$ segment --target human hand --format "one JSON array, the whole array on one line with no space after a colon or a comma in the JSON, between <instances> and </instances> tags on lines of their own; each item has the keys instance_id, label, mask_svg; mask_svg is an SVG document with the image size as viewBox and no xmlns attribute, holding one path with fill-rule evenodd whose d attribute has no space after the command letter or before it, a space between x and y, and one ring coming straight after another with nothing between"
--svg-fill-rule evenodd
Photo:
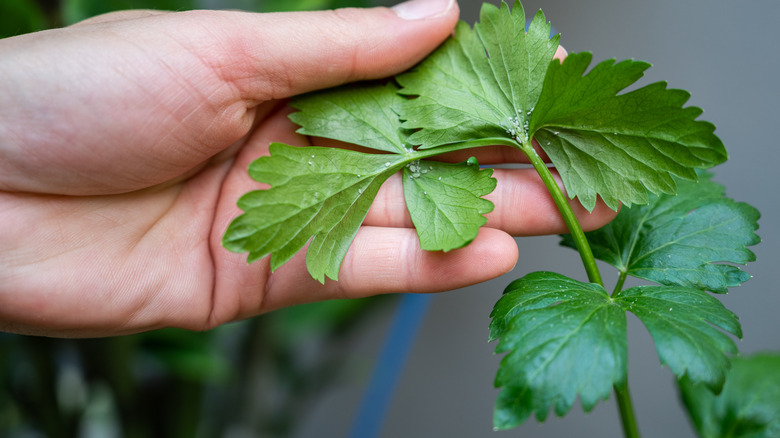
<instances>
[{"instance_id":1,"label":"human hand","mask_svg":"<svg viewBox=\"0 0 780 438\"><path fill-rule=\"evenodd\" d=\"M383 187L344 261L337 282L318 283L308 276L303 252L272 274L266 259L249 265L244 256L224 250L220 239L229 222L240 213L235 202L240 195L259 186L246 175L249 162L268 152L269 141L305 146L312 140L296 134L284 98L354 80L387 77L411 67L450 35L459 12L454 0L417 0L394 10L384 8L274 14L202 11L175 13L140 11L107 14L71 27L0 40L0 290L0 330L58 336L97 336L123 334L170 326L200 330L294 304L333 298L357 298L381 293L445 291L480 282L508 272L517 260L517 246L511 235L560 233L566 230L549 195L534 173L526 170L496 170L498 188L488 197L497 205L486 226L469 246L446 253L421 251L403 203L399 179L393 178ZM598 228L615 215L602 204L591 214L575 208L585 228ZM519 157L500 148L475 153L482 163L516 161Z\"/></svg>"}]
</instances>

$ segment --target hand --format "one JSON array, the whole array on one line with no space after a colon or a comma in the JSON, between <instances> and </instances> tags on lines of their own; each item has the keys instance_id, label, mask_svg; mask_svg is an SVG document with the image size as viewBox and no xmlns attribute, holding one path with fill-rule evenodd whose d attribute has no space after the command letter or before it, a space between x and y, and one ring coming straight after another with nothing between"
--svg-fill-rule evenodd
<instances>
[{"instance_id":1,"label":"hand","mask_svg":"<svg viewBox=\"0 0 780 438\"><path fill-rule=\"evenodd\" d=\"M398 179L393 179L384 187L346 257L337 282L316 283L307 274L303 252L272 274L265 259L248 266L244 255L230 253L221 246L221 237L229 222L240 213L235 202L240 195L260 185L247 177L247 164L267 152L271 140L306 146L310 140L295 134L284 99L297 94L356 80L386 77L408 69L441 43L452 31L459 12L454 0L417 0L394 9L348 9L326 12L267 14L203 11L175 13L140 11L107 14L70 27L0 40L0 299L0 330L58 336L97 336L123 334L170 326L199 330L298 303L397 292L430 292L448 290L487 280L511 270L518 257L513 235L557 233L565 229L543 185L531 171L497 170L498 188L490 197L497 207L473 244L445 254L421 251L404 208ZM589 215L580 206L577 210L586 229L601 226L615 215L602 205ZM481 161L505 161L499 150L480 152Z\"/></svg>"}]
</instances>

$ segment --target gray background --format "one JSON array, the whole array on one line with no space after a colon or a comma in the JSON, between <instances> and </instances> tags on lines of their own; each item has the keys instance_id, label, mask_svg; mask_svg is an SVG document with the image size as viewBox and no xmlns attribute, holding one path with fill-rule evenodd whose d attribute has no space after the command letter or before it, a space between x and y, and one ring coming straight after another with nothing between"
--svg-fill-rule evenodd
<instances>
[{"instance_id":1,"label":"gray background","mask_svg":"<svg viewBox=\"0 0 780 438\"><path fill-rule=\"evenodd\" d=\"M777 108L780 98L777 23L780 18L780 3L776 0L657 0L652 2L629 0L568 0L530 1L524 3L529 16L541 7L562 37L562 44L569 52L592 51L595 61L612 58L645 60L654 64L641 83L666 80L672 88L684 88L693 94L689 104L704 108L703 119L714 123L730 154L730 160L715 169L716 181L726 185L729 197L752 204L762 212L760 234L764 242L753 249L759 259L745 269L756 277L721 300L741 317L745 337L738 344L743 354L764 350L780 350L780 296L775 285L780 275L776 266L780 256L777 164L780 154L774 132L779 123ZM621 432L614 399L601 403L587 416L577 404L564 419L551 415L543 425L531 420L510 432L492 432L491 415L497 391L491 386L500 358L492 353L494 345L486 343L489 310L511 280L536 270L555 270L581 279L585 277L575 251L557 247L557 237L519 238L520 259L514 272L488 283L435 296L418 336L384 424L382 437L561 437L565 436L598 437L620 436ZM630 383L640 427L645 437L691 437L695 436L681 408L669 369L661 367L647 332L636 319L629 319ZM355 342L355 360L345 373L344 383L317 402L299 432L299 437L334 437L347 436L376 352L393 312L387 312ZM461 0L462 19L472 24L476 20L481 2ZM605 274L611 270L602 265Z\"/></svg>"}]
</instances>

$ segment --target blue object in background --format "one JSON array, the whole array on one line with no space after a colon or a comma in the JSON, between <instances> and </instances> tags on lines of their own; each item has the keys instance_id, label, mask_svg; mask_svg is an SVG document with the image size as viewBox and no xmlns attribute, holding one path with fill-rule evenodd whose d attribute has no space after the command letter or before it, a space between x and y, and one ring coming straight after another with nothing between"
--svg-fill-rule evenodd
<instances>
[{"instance_id":1,"label":"blue object in background","mask_svg":"<svg viewBox=\"0 0 780 438\"><path fill-rule=\"evenodd\" d=\"M380 352L370 381L357 414L350 437L355 438L373 438L378 437L397 384L400 379L406 361L431 300L431 294L402 294L394 321L389 330L383 346Z\"/></svg>"}]
</instances>

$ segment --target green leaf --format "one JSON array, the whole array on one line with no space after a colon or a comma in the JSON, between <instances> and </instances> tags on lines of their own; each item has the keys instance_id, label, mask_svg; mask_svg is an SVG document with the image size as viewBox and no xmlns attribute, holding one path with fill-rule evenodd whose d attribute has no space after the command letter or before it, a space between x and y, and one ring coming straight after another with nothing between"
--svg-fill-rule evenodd
<instances>
[{"instance_id":1,"label":"green leaf","mask_svg":"<svg viewBox=\"0 0 780 438\"><path fill-rule=\"evenodd\" d=\"M483 215L493 210L493 203L480 197L492 192L496 185L496 180L491 177L493 169L481 169L476 165L468 163L452 164L428 161L414 161L404 168L403 185L406 203L419 236L422 249L447 251L464 246L475 238L480 227L488 221Z\"/></svg>"},{"instance_id":2,"label":"green leaf","mask_svg":"<svg viewBox=\"0 0 780 438\"><path fill-rule=\"evenodd\" d=\"M716 299L702 290L678 287L644 286L623 290L613 299L600 285L582 282L551 272L535 272L511 283L491 313L490 340L500 339L495 352L508 354L503 358L494 385L503 388L499 395L494 416L494 426L499 429L511 428L522 423L534 412L539 421L544 421L551 406L559 417L567 413L578 395L585 410L590 410L599 400L607 398L613 386L625 383L627 370L626 311L634 313L645 325L653 338L662 364L668 365L677 377L687 376L692 382L700 382L714 389L720 388L730 364L727 354L737 353L735 343L725 332L742 336L738 318Z\"/></svg>"},{"instance_id":3,"label":"green leaf","mask_svg":"<svg viewBox=\"0 0 780 438\"><path fill-rule=\"evenodd\" d=\"M307 266L312 277L323 283L325 275L337 280L339 267L381 184L405 163L406 157L394 155L378 155L333 148L301 148L274 143L270 147L271 155L259 158L250 165L250 174L254 180L270 184L272 189L252 191L241 197L237 204L245 211L231 223L223 238L223 245L233 252L248 252L250 262L271 254L271 269L275 270L287 261L311 239L307 254Z\"/></svg>"},{"instance_id":4,"label":"green leaf","mask_svg":"<svg viewBox=\"0 0 780 438\"><path fill-rule=\"evenodd\" d=\"M498 301L491 315L491 339L502 338L496 348L496 353L509 352L502 361L494 384L502 388L494 416L494 426L500 430L520 425L533 411L541 422L545 419L551 405L559 416L568 412L578 394L585 410L590 410L599 400L608 398L613 385L625 382L627 369L626 320L624 309L615 304L603 288L597 284L583 283L551 272L537 272L515 281L508 286L503 297Z\"/></svg>"},{"instance_id":5,"label":"green leaf","mask_svg":"<svg viewBox=\"0 0 780 438\"><path fill-rule=\"evenodd\" d=\"M653 193L675 193L674 175L691 180L697 179L693 168L707 168L723 162L727 157L723 144L713 132L715 128L712 124L695 119L703 112L697 107L682 107L690 96L686 91L667 89L665 83L655 83L624 94L616 94L639 79L650 64L636 61L603 61L584 75L593 57L588 53L570 54L563 63L553 62L547 72L541 94L531 118L530 130L558 169L570 197L578 197L583 205L591 211L599 194L610 207L617 209L619 202L629 205L647 203L646 189Z\"/></svg>"},{"instance_id":6,"label":"green leaf","mask_svg":"<svg viewBox=\"0 0 780 438\"><path fill-rule=\"evenodd\" d=\"M290 114L290 119L302 127L296 132L306 135L329 138L378 150L400 154L411 152L411 146L406 144L406 135L401 129L397 114L392 109L401 99L396 92L396 87L391 85L380 86L372 85L352 85L311 93L293 100L292 106L301 111Z\"/></svg>"},{"instance_id":7,"label":"green leaf","mask_svg":"<svg viewBox=\"0 0 780 438\"><path fill-rule=\"evenodd\" d=\"M482 6L480 21L473 31L463 21L457 25L455 35L411 72L398 76L397 80L402 86L401 93L419 97L404 101L398 108L405 128L419 130L410 137L411 141L426 148L473 139L496 137L513 138L507 131L523 125L539 94L544 75L558 45L559 36L549 39L550 27L540 10L534 18L526 35L525 29L526 19L521 3L517 2L510 13L508 6L502 2L500 9L487 3Z\"/></svg>"},{"instance_id":8,"label":"green leaf","mask_svg":"<svg viewBox=\"0 0 780 438\"><path fill-rule=\"evenodd\" d=\"M593 57L588 53L570 54L563 63L553 60L559 37L549 38L550 27L540 10L525 33L525 13L518 1L511 12L505 2L499 8L486 4L473 31L461 22L453 37L412 71L397 77L403 94L417 97L402 102L398 109L404 127L414 131L409 140L425 149L468 140L499 138L501 144L512 144L528 153L531 138L535 138L558 170L570 197L577 197L588 210L594 210L599 195L613 210L621 205L647 204L649 194L676 193L674 176L694 181L696 168L709 168L726 160L725 149L710 123L696 120L702 111L695 107L683 107L690 96L686 91L667 89L665 83L655 83L630 92L618 94L642 77L649 64L636 61L604 61L585 74Z\"/></svg>"},{"instance_id":9,"label":"green leaf","mask_svg":"<svg viewBox=\"0 0 780 438\"><path fill-rule=\"evenodd\" d=\"M323 283L325 277L337 279L340 265L382 183L399 170L404 169L404 194L423 249L449 251L472 242L486 220L483 215L493 210L493 204L481 197L491 192L496 184L490 169L480 170L478 166L467 163L451 164L419 160L439 153L415 150L408 142L406 133L392 107L404 98L397 94L394 85L349 85L299 97L292 104L301 111L291 115L291 119L302 125L298 132L305 135L332 138L386 153L374 154L332 148L296 147L275 143L270 146L271 156L260 158L251 164L249 171L252 179L272 185L270 189L253 191L243 196L238 204L245 212L233 221L223 237L223 245L231 251L248 252L250 262L271 254L271 269L278 269L308 243L307 266L312 277Z\"/></svg>"},{"instance_id":10,"label":"green leaf","mask_svg":"<svg viewBox=\"0 0 780 438\"><path fill-rule=\"evenodd\" d=\"M290 115L291 120L302 125L298 132L305 135L325 137L395 154L371 154L334 148L296 147L275 143L270 146L271 156L259 158L249 166L252 179L272 185L271 189L249 192L240 198L238 204L245 212L231 223L223 237L223 245L233 252L249 252L248 262L254 261L271 254L271 269L275 270L285 263L309 242L306 259L308 270L314 279L323 282L326 276L335 280L344 257L383 182L413 159L413 148L405 144L406 136L391 108L400 97L393 85L351 85L308 94L297 98L292 105L301 111Z\"/></svg>"},{"instance_id":11,"label":"green leaf","mask_svg":"<svg viewBox=\"0 0 780 438\"><path fill-rule=\"evenodd\" d=\"M639 286L621 291L614 300L625 309L632 312L643 322L653 339L662 364L668 365L677 378L687 375L693 382L701 382L716 390L721 387L730 364L726 353L737 354L737 349L733 340L720 329L737 336L742 337L741 329L737 316L728 310L715 298L701 290L688 288L663 286Z\"/></svg>"},{"instance_id":12,"label":"green leaf","mask_svg":"<svg viewBox=\"0 0 780 438\"><path fill-rule=\"evenodd\" d=\"M664 195L651 197L649 205L623 208L615 220L603 228L586 234L595 257L614 266L622 273L666 285L675 285L725 293L728 287L737 286L751 277L737 267L722 262L742 264L755 260L755 255L745 247L759 243L760 239L755 233L759 212L746 203L738 203L724 196L724 187L710 180L711 174L701 173L699 183L683 181L678 182L679 191L677 196ZM574 243L569 236L564 236L562 244L574 248Z\"/></svg>"},{"instance_id":13,"label":"green leaf","mask_svg":"<svg viewBox=\"0 0 780 438\"><path fill-rule=\"evenodd\" d=\"M780 359L780 353L759 353L748 357L737 357L732 359L732 366L727 375L726 382L721 393L717 395L704 386L692 383L690 379L684 378L679 381L682 399L697 431L702 438L772 438L780 436Z\"/></svg>"}]
</instances>

